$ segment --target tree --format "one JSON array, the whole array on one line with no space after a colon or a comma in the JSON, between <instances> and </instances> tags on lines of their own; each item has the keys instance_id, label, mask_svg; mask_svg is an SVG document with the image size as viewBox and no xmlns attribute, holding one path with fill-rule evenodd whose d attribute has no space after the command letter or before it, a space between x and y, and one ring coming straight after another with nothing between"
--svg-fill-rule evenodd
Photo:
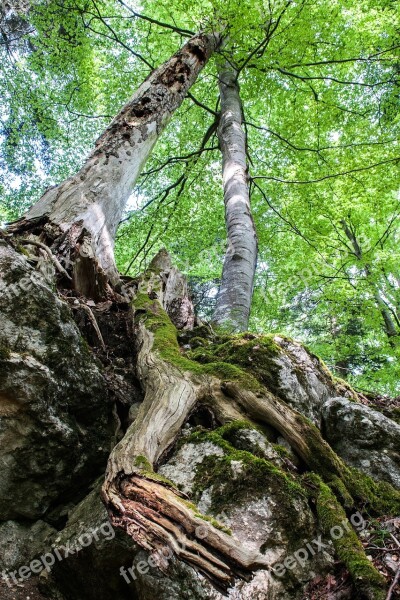
<instances>
[{"instance_id":1,"label":"tree","mask_svg":"<svg viewBox=\"0 0 400 600\"><path fill-rule=\"evenodd\" d=\"M99 267L110 282L115 284L119 279L115 264L113 248L116 231L131 189L139 174L158 137L206 62L218 43L216 36L201 36L192 39L174 56L148 78L97 141L94 149L77 175L62 184L46 192L22 220L9 229L14 233L34 231L45 226L50 245L59 248L57 254L73 264L72 275L74 289L100 300L106 296L105 283L99 280Z\"/></svg>"},{"instance_id":2,"label":"tree","mask_svg":"<svg viewBox=\"0 0 400 600\"><path fill-rule=\"evenodd\" d=\"M251 213L248 183L248 168L246 160L246 137L242 127L243 113L237 80L239 73L227 62L220 70L219 83L221 103L221 112L218 133L223 162L223 179L228 247L222 273L222 279L213 318L216 323L228 325L234 331L246 331L248 327L257 256L257 242L253 219Z\"/></svg>"},{"instance_id":3,"label":"tree","mask_svg":"<svg viewBox=\"0 0 400 600\"><path fill-rule=\"evenodd\" d=\"M203 426L189 439L216 445L223 454L204 470L204 477L225 477L224 471L238 460L255 491L257 479L274 488L283 508L279 516L288 531L291 526L289 516L308 501L313 504L318 525L325 534L340 523L346 524L343 542L335 540L335 550L351 574L361 597L382 599L386 582L368 559L344 512L367 508L373 515L396 514L400 506L400 494L389 483L376 481L347 465L323 438L322 403L338 396L350 397L359 407L360 395L333 378L320 360L297 343L282 336L246 333L232 336L225 330L244 331L248 322L257 254L257 240L251 211L248 180L255 197L254 212L263 224L275 215L273 226L284 224L315 251L318 246L299 228L300 216L294 223L285 213L285 197L277 209L264 190L265 179L280 185L283 178L257 171L248 178L248 169L266 138L269 153L277 142L292 151L306 152L306 161L292 164L287 156L271 155L273 169L281 162L290 174L283 181L302 186L324 162L318 180L333 180L340 189L340 163L349 156L346 142L328 159L330 149L321 146L332 132L332 123L318 103L344 102L340 110L344 137L353 135L354 124L344 116L358 98L358 87L368 75L367 88L393 85L379 56L394 49L390 44L383 51L371 45L380 36L366 24L365 47L372 47L367 56L342 54L341 35L353 40L363 16L357 6L349 15L335 6L336 29L331 37L326 5L289 4L249 11L239 4L226 10L215 2L213 16L200 33L193 35L191 22L200 20L201 6L172 26L162 6L154 13L138 13L121 1L121 13L109 15L109 3L44 3L32 19L38 31L51 36L45 8L55 20L68 13L70 27L55 27L56 35L69 40L65 47L82 67L81 48L90 47L86 30L97 32L114 45L127 45L109 22L129 18L151 27L142 42L150 57L156 35L152 27L190 37L180 50L148 76L101 137L83 167L57 187L49 189L27 214L9 226L2 236L0 263L3 282L1 293L14 303L4 309L6 328L0 357L5 369L1 387L8 415L23 413L26 404L37 419L48 405L71 411L71 431L86 426L81 407L69 398L76 378L83 379L92 412L99 410L103 418L96 425L106 438L108 411L96 405L97 388L114 399L118 427L114 435L102 493L112 524L124 532L164 567L160 554L165 547L224 591L239 578L250 578L255 571L268 571L273 565L261 549L240 545L218 521L210 521L205 539L198 532L207 519L173 482L160 476L156 470L180 438L186 444L182 429L197 413ZM183 155L170 151L182 141L171 127L165 159L148 163L141 192L145 196L151 175L160 181L144 204L154 222L138 233L136 260L159 245L149 239L166 231L176 213L163 212L172 192L187 222L189 214L186 194L205 194L192 180L207 170L201 160L219 149L208 145L217 133L222 157L228 245L213 319L224 328L197 326L185 279L173 266L168 253L162 249L137 278L119 276L114 259L114 239L132 188L164 127L187 96L193 110L213 115L199 131L200 146ZM298 81L301 94L311 94L316 104L303 129L304 144L316 136L314 125L323 119L314 149L271 129L286 111L287 101L296 100ZM65 490L57 478L48 499L43 490L49 480L27 461L23 481L34 481L40 492L40 503L13 507L6 518L37 518L49 512ZM242 450L235 435L246 430L259 435L261 426L276 440L282 435L301 471L275 455L275 463L256 446ZM221 35L227 36L218 60L221 111L210 109L210 93L203 89L200 99L188 91L213 53L218 50ZM374 182L379 165L392 165L396 157L384 158L380 139L375 142L376 124L371 122L368 142L345 173L367 172ZM269 82L282 106L265 127L246 117L257 104L264 79L271 70ZM132 346L130 381L139 379L137 410L130 422L132 386L125 393L117 370L118 349ZM319 44L336 37L334 58L297 44L305 33ZM182 227L175 227L173 251L190 257L190 233L181 238ZM71 485L87 491L90 468L71 473ZM46 283L40 275L32 278L34 266L45 261L57 271ZM31 65L50 49L41 39L37 49L24 51ZM50 412L43 425L46 433L65 435L65 427L54 428ZM328 80L351 91L335 93L317 86ZM103 363L100 368L83 342L80 332L87 337ZM298 211L305 197L294 193L288 210ZM307 70L321 65L330 67L325 75L312 75ZM271 65L268 53L280 51L284 62ZM64 355L77 358L73 368L59 360ZM255 129L257 136L246 144L246 127ZM7 495L15 477L7 466ZM278 37L283 33L291 42L290 53ZM261 276L271 268L261 255ZM36 122L42 123L43 104L35 113ZM151 65L139 49L134 57ZM68 397L63 401L59 388L68 387ZM359 165L365 151L369 160L367 167ZM347 70L356 80L339 79ZM49 322L57 333L49 341ZM71 310L76 309L78 328L73 322ZM23 334L15 336L15 318ZM314 213L323 215L323 201ZM251 34L255 24L260 40ZM295 82L288 95L287 81ZM244 79L239 96L239 75ZM368 111L369 98L361 97ZM9 170L16 168L10 157ZM384 16L386 30L389 11Z\"/></svg>"}]
</instances>

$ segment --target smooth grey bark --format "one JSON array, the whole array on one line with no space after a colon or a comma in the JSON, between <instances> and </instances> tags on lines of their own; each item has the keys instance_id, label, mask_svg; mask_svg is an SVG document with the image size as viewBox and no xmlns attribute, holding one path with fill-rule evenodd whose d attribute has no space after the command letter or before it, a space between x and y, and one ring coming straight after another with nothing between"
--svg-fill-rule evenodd
<instances>
[{"instance_id":1,"label":"smooth grey bark","mask_svg":"<svg viewBox=\"0 0 400 600\"><path fill-rule=\"evenodd\" d=\"M219 75L219 83L221 103L221 113L218 134L222 155L222 162L225 214L228 245L223 266L222 279L213 316L213 322L238 332L246 330L248 326L257 256L257 237L251 212L248 181L248 168L246 158L246 136L242 126L242 110L237 73L233 67L227 63L221 69Z\"/></svg>"},{"instance_id":2,"label":"smooth grey bark","mask_svg":"<svg viewBox=\"0 0 400 600\"><path fill-rule=\"evenodd\" d=\"M364 269L365 275L372 292L376 304L382 316L384 330L392 346L393 344L393 338L399 335L397 328L386 304L382 297L379 289L375 282L371 280L371 272L370 265L365 264ZM363 255L361 247L355 234L345 220L342 220L341 223L345 234L351 243L353 248L354 253L358 260L362 260Z\"/></svg>"},{"instance_id":3,"label":"smooth grey bark","mask_svg":"<svg viewBox=\"0 0 400 600\"><path fill-rule=\"evenodd\" d=\"M155 143L169 121L173 113L180 105L203 67L219 43L219 35L199 34L190 39L180 50L147 78L97 141L94 149L78 173L54 188L50 188L22 219L10 226L9 230L14 233L29 232L41 235L41 240L48 244L55 253L75 263L75 258L79 258L73 269L74 287L86 295L96 295L90 285L90 269L85 262L95 261L113 284L118 280L113 251L115 234L126 204L136 180Z\"/></svg>"}]
</instances>

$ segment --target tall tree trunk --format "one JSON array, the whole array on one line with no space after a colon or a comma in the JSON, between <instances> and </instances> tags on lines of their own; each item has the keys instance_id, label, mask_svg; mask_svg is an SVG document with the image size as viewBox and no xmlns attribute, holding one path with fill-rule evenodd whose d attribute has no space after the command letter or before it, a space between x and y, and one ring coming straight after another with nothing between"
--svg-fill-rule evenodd
<instances>
[{"instance_id":1,"label":"tall tree trunk","mask_svg":"<svg viewBox=\"0 0 400 600\"><path fill-rule=\"evenodd\" d=\"M373 295L376 304L382 316L384 330L389 340L390 345L394 346L394 338L399 335L398 331L389 309L385 302L377 285L372 279L371 269L369 264L365 264L363 268L368 283ZM341 223L346 236L351 243L356 257L361 261L363 256L361 247L354 232L345 220L342 220Z\"/></svg>"},{"instance_id":2,"label":"tall tree trunk","mask_svg":"<svg viewBox=\"0 0 400 600\"><path fill-rule=\"evenodd\" d=\"M246 136L242 126L243 118L237 71L227 62L219 72L219 83L221 103L221 114L218 132L223 162L223 179L225 214L228 244L223 267L222 279L213 316L213 322L227 327L232 331L243 331L247 329L249 318L257 256L257 238L251 213L248 182L248 168L246 158Z\"/></svg>"},{"instance_id":3,"label":"tall tree trunk","mask_svg":"<svg viewBox=\"0 0 400 600\"><path fill-rule=\"evenodd\" d=\"M147 78L97 141L95 147L78 173L57 186L49 189L24 217L8 228L13 233L29 232L40 235L42 241L52 248L53 252L66 261L67 266L72 262L74 287L84 294L96 298L102 297L102 287L98 272L98 266L113 284L119 279L115 264L113 248L116 231L133 186L155 143L169 121L174 111L180 106L188 91L219 42L219 36L200 34L192 38L173 56Z\"/></svg>"}]
</instances>

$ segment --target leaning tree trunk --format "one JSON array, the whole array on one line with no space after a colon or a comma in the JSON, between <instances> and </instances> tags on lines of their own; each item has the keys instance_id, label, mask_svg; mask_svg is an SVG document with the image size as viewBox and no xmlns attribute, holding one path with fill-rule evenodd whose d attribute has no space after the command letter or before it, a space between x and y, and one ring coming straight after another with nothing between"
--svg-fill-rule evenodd
<instances>
[{"instance_id":1,"label":"leaning tree trunk","mask_svg":"<svg viewBox=\"0 0 400 600\"><path fill-rule=\"evenodd\" d=\"M232 331L246 331L248 325L257 257L257 240L254 223L251 213L248 180L248 167L246 157L246 136L242 126L243 114L237 78L238 72L227 62L219 72L219 81L221 104L221 115L218 130L218 136L221 148L223 163L223 181L225 212L228 245L223 266L222 279L213 316L213 321L228 328Z\"/></svg>"},{"instance_id":2,"label":"leaning tree trunk","mask_svg":"<svg viewBox=\"0 0 400 600\"><path fill-rule=\"evenodd\" d=\"M74 288L86 295L98 299L104 297L107 279L115 284L119 278L115 265L113 248L116 231L133 186L157 139L169 121L172 114L181 104L188 90L217 46L219 39L218 35L199 34L190 39L178 52L149 76L96 142L96 146L78 173L56 187L49 189L24 217L9 227L9 231L16 234L31 233L36 235L60 257L68 267L72 264L72 276Z\"/></svg>"}]
</instances>

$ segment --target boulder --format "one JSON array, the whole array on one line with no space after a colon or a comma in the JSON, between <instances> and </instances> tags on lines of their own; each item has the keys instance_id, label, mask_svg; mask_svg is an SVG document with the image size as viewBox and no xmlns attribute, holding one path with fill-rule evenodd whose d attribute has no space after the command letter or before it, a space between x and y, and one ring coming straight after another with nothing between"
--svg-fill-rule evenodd
<instances>
[{"instance_id":1,"label":"boulder","mask_svg":"<svg viewBox=\"0 0 400 600\"><path fill-rule=\"evenodd\" d=\"M350 465L359 469L376 479L388 482L400 490L400 425L379 412L359 403L353 402L346 398L337 397L329 400L325 403L322 409L324 436L333 449Z\"/></svg>"},{"instance_id":2,"label":"boulder","mask_svg":"<svg viewBox=\"0 0 400 600\"><path fill-rule=\"evenodd\" d=\"M21 523L16 521L8 521L0 524L0 572L6 572L13 571L24 565L28 565L33 558L47 551L51 544L52 537L56 534L56 530L43 521L40 520L32 524Z\"/></svg>"},{"instance_id":3,"label":"boulder","mask_svg":"<svg viewBox=\"0 0 400 600\"><path fill-rule=\"evenodd\" d=\"M100 367L80 333L67 303L55 294L51 277L33 268L29 261L10 247L1 242L0 252L0 395L0 520L26 518L32 520L40 518L63 496L63 501L72 496L88 481L92 481L104 469L110 449L112 408Z\"/></svg>"}]
</instances>

